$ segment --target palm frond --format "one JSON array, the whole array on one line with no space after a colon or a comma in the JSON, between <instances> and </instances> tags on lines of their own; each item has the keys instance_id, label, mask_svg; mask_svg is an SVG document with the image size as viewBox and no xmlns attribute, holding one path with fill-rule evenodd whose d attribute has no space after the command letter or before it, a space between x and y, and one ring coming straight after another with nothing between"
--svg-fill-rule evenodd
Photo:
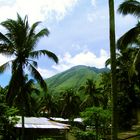
<instances>
[{"instance_id":1,"label":"palm frond","mask_svg":"<svg viewBox=\"0 0 140 140\"><path fill-rule=\"evenodd\" d=\"M28 21L28 16L26 15L23 20L22 18L17 12L17 21L16 21L20 29L21 31L21 29L24 30L23 33L27 34L29 26Z\"/></svg>"},{"instance_id":2,"label":"palm frond","mask_svg":"<svg viewBox=\"0 0 140 140\"><path fill-rule=\"evenodd\" d=\"M0 50L1 54L6 56L10 56L14 54L14 50L11 48L13 47L6 44L0 44Z\"/></svg>"},{"instance_id":3,"label":"palm frond","mask_svg":"<svg viewBox=\"0 0 140 140\"><path fill-rule=\"evenodd\" d=\"M24 45L26 43L26 39L28 31L28 20L26 15L23 21L22 19L19 15L18 13L17 16L17 20L15 20L9 19L1 23L1 25L7 29L7 31L6 35L11 41L14 45L14 46L18 47L17 50L21 50L21 49Z\"/></svg>"},{"instance_id":4,"label":"palm frond","mask_svg":"<svg viewBox=\"0 0 140 140\"><path fill-rule=\"evenodd\" d=\"M117 42L117 48L121 50L122 50L128 47L128 46L134 44L132 43L137 43L138 42L137 39L140 34L140 26L137 26L131 29L122 36L121 36Z\"/></svg>"},{"instance_id":5,"label":"palm frond","mask_svg":"<svg viewBox=\"0 0 140 140\"><path fill-rule=\"evenodd\" d=\"M138 51L134 59L133 63L132 63L130 70L129 70L129 75L130 77L133 77L135 74L137 75L139 70L138 70L139 69L139 64L140 64L140 49ZM138 68L138 69L137 68Z\"/></svg>"},{"instance_id":6,"label":"palm frond","mask_svg":"<svg viewBox=\"0 0 140 140\"><path fill-rule=\"evenodd\" d=\"M10 40L3 34L0 32L0 41L4 42L4 44L12 44Z\"/></svg>"},{"instance_id":7,"label":"palm frond","mask_svg":"<svg viewBox=\"0 0 140 140\"><path fill-rule=\"evenodd\" d=\"M46 55L47 56L51 59L55 61L57 64L58 62L58 57L53 53L47 50L37 50L39 51L34 51L30 53L30 57L33 58L37 58L42 55Z\"/></svg>"},{"instance_id":8,"label":"palm frond","mask_svg":"<svg viewBox=\"0 0 140 140\"><path fill-rule=\"evenodd\" d=\"M28 20L28 16L26 15L24 19L25 28L28 33L29 25Z\"/></svg>"},{"instance_id":9,"label":"palm frond","mask_svg":"<svg viewBox=\"0 0 140 140\"><path fill-rule=\"evenodd\" d=\"M140 2L135 0L127 0L125 1L121 4L120 5L118 9L118 12L124 15L131 14L139 18L140 16Z\"/></svg>"},{"instance_id":10,"label":"palm frond","mask_svg":"<svg viewBox=\"0 0 140 140\"><path fill-rule=\"evenodd\" d=\"M41 87L44 91L47 91L47 86L44 80L38 71L34 66L29 63L29 64L28 68L31 73L31 74L34 78L34 80L35 78L40 85Z\"/></svg>"},{"instance_id":11,"label":"palm frond","mask_svg":"<svg viewBox=\"0 0 140 140\"><path fill-rule=\"evenodd\" d=\"M17 23L21 24L19 25L24 25L24 21L25 21L27 17L26 15L23 21L21 17L17 12Z\"/></svg>"},{"instance_id":12,"label":"palm frond","mask_svg":"<svg viewBox=\"0 0 140 140\"><path fill-rule=\"evenodd\" d=\"M0 73L2 73L7 69L10 67L10 62L11 61L7 62L0 66Z\"/></svg>"},{"instance_id":13,"label":"palm frond","mask_svg":"<svg viewBox=\"0 0 140 140\"><path fill-rule=\"evenodd\" d=\"M33 51L37 44L40 38L45 37L43 36L48 36L49 34L49 32L47 28L43 29L37 33L36 34L36 30L35 30L37 26L42 22L39 21L37 22L35 22L31 27L27 35L26 42L27 45L26 46L31 50L29 51Z\"/></svg>"},{"instance_id":14,"label":"palm frond","mask_svg":"<svg viewBox=\"0 0 140 140\"><path fill-rule=\"evenodd\" d=\"M13 44L10 39L9 41L9 38L6 38L8 37L0 32L0 52L3 54L8 55L12 55L14 51L13 48Z\"/></svg>"},{"instance_id":15,"label":"palm frond","mask_svg":"<svg viewBox=\"0 0 140 140\"><path fill-rule=\"evenodd\" d=\"M49 34L49 30L46 28L45 28L40 31L35 35L35 39L37 40L41 37L50 35Z\"/></svg>"},{"instance_id":16,"label":"palm frond","mask_svg":"<svg viewBox=\"0 0 140 140\"><path fill-rule=\"evenodd\" d=\"M18 24L15 20L9 19L7 19L7 20L1 23L1 24L9 33L14 34L16 29L17 29L18 25Z\"/></svg>"},{"instance_id":17,"label":"palm frond","mask_svg":"<svg viewBox=\"0 0 140 140\"><path fill-rule=\"evenodd\" d=\"M130 67L128 71L128 74L129 78L128 76L129 80L136 74L137 75L136 67L134 63L130 66Z\"/></svg>"},{"instance_id":18,"label":"palm frond","mask_svg":"<svg viewBox=\"0 0 140 140\"><path fill-rule=\"evenodd\" d=\"M106 67L111 64L111 59L110 58L106 60L105 63L105 67Z\"/></svg>"},{"instance_id":19,"label":"palm frond","mask_svg":"<svg viewBox=\"0 0 140 140\"><path fill-rule=\"evenodd\" d=\"M105 67L106 67L111 64L111 59L109 59L111 58L107 59L105 63ZM120 53L116 53L116 62L118 65L118 61L120 60L118 60L121 56L120 57Z\"/></svg>"},{"instance_id":20,"label":"palm frond","mask_svg":"<svg viewBox=\"0 0 140 140\"><path fill-rule=\"evenodd\" d=\"M34 84L34 80L33 79L29 79L31 80L27 81L23 87L23 91L27 93L25 94L30 94L35 91L36 93L37 89L38 88L35 88Z\"/></svg>"},{"instance_id":21,"label":"palm frond","mask_svg":"<svg viewBox=\"0 0 140 140\"><path fill-rule=\"evenodd\" d=\"M134 59L134 64L136 65L140 63L140 49L139 49Z\"/></svg>"},{"instance_id":22,"label":"palm frond","mask_svg":"<svg viewBox=\"0 0 140 140\"><path fill-rule=\"evenodd\" d=\"M26 62L31 62L34 67L37 68L38 67L38 63L35 61L30 59L26 59Z\"/></svg>"},{"instance_id":23,"label":"palm frond","mask_svg":"<svg viewBox=\"0 0 140 140\"><path fill-rule=\"evenodd\" d=\"M30 40L29 38L29 40L33 47L35 47L38 42L42 37L50 35L49 34L49 32L47 28L43 29L37 33L35 34L34 32L34 34L31 38ZM32 40L31 41L31 39L32 39Z\"/></svg>"},{"instance_id":24,"label":"palm frond","mask_svg":"<svg viewBox=\"0 0 140 140\"><path fill-rule=\"evenodd\" d=\"M42 22L39 21L37 22L36 22L32 25L30 30L29 33L28 37L31 38L34 34L35 36L35 30L37 26Z\"/></svg>"}]
</instances>

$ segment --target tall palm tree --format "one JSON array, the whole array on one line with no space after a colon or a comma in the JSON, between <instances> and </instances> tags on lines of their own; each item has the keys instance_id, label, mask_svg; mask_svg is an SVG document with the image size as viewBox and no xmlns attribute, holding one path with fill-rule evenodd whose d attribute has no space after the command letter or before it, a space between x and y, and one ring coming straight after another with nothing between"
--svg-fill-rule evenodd
<instances>
[{"instance_id":1,"label":"tall palm tree","mask_svg":"<svg viewBox=\"0 0 140 140\"><path fill-rule=\"evenodd\" d=\"M7 100L11 105L12 103L12 99L20 92L22 85L24 85L25 68L27 68L30 72L36 81L37 80L43 89L46 90L47 88L46 84L39 72L38 73L37 66L37 62L33 59L37 59L42 55L46 55L57 63L59 61L58 60L57 56L53 53L47 50L36 50L37 44L40 39L45 36L49 36L49 32L47 28L45 28L41 30L36 33L36 29L41 22L38 22L34 23L30 28L29 26L28 19L26 15L24 19L21 18L19 14L17 14L17 20L8 19L0 24L5 28L7 32L3 35L0 31L0 53L5 55L8 56L14 56L14 60L9 61L4 64L0 66L0 71L1 73L5 71L10 65L11 62L12 72L12 76L9 84L9 88L7 96Z\"/></svg>"},{"instance_id":2,"label":"tall palm tree","mask_svg":"<svg viewBox=\"0 0 140 140\"><path fill-rule=\"evenodd\" d=\"M129 47L133 47L134 49L134 46L139 48L133 62L131 70L134 72L132 73L136 72L136 68L138 64L139 66L140 60L140 23L138 20L138 22L135 27L134 27L122 35L118 41L117 44L118 49L120 49L122 51ZM123 15L129 15L127 14L133 15L139 19L140 15L140 2L135 0L127 0L125 1L121 4L119 5L118 12L122 14Z\"/></svg>"},{"instance_id":3,"label":"tall palm tree","mask_svg":"<svg viewBox=\"0 0 140 140\"><path fill-rule=\"evenodd\" d=\"M30 27L28 22L28 18L26 15L24 19L23 20L19 14L17 14L17 20L9 19L1 23L1 27L2 26L6 29L6 33L4 34L0 32L0 53L5 55L8 56L13 56L14 58L13 60L9 61L4 64L0 66L0 71L1 73L5 71L10 65L11 62L12 76L9 85L9 87L7 95L7 101L9 105L13 105L13 99L17 96L22 93L22 98L24 93L22 86L25 85L25 77L24 79L26 67L31 74L31 75L40 85L46 92L47 88L47 87L45 82L40 74L37 69L37 62L33 59L37 59L40 57L39 56L43 55L47 56L53 60L54 60L57 64L58 60L57 56L53 53L47 50L36 50L37 44L40 39L45 36L49 36L49 32L47 28L45 28L37 32L36 33L36 29L41 22L36 22ZM24 115L23 113L22 118L23 138L21 139L24 139ZM23 100L23 104L24 106L24 102Z\"/></svg>"},{"instance_id":4,"label":"tall palm tree","mask_svg":"<svg viewBox=\"0 0 140 140\"><path fill-rule=\"evenodd\" d=\"M117 112L116 108L117 104L117 99L116 84L117 84L116 81L116 45L115 41L116 43L115 38L115 23L114 8L114 0L110 0L108 1L109 3L109 15L110 31L110 54L111 58L110 56L111 60L111 85L112 101L112 132L111 139L113 140L117 140Z\"/></svg>"}]
</instances>

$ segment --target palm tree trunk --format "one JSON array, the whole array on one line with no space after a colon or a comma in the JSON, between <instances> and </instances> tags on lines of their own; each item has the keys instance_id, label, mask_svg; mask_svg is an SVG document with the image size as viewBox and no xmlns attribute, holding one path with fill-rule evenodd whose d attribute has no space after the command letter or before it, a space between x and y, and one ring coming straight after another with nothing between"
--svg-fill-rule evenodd
<instances>
[{"instance_id":1,"label":"palm tree trunk","mask_svg":"<svg viewBox=\"0 0 140 140\"><path fill-rule=\"evenodd\" d=\"M95 115L96 120L95 118L96 122L95 120L95 129L96 133L95 140L98 140L99 138L99 126L98 128L99 124L98 121L99 123L99 119L96 113Z\"/></svg>"},{"instance_id":2,"label":"palm tree trunk","mask_svg":"<svg viewBox=\"0 0 140 140\"><path fill-rule=\"evenodd\" d=\"M24 140L24 115L22 115L22 136L21 140Z\"/></svg>"},{"instance_id":3,"label":"palm tree trunk","mask_svg":"<svg viewBox=\"0 0 140 140\"><path fill-rule=\"evenodd\" d=\"M25 111L25 103L24 92L22 86L26 85L25 84L24 78L23 69L22 61L21 61L19 66L20 80L19 79L20 82L19 87L19 91L21 95L22 101L22 133L21 140L25 140L25 134L24 131L25 133L24 121L24 117L25 113L24 115Z\"/></svg>"},{"instance_id":4,"label":"palm tree trunk","mask_svg":"<svg viewBox=\"0 0 140 140\"><path fill-rule=\"evenodd\" d=\"M109 0L109 12L110 28L110 48L111 64L111 85L112 101L112 122L111 135L111 139L113 140L117 140L117 112L116 108L117 104L117 97L116 86L117 88L116 83L117 85L116 80L116 47L115 43L116 45L115 40L115 23L114 8L114 0Z\"/></svg>"}]
</instances>

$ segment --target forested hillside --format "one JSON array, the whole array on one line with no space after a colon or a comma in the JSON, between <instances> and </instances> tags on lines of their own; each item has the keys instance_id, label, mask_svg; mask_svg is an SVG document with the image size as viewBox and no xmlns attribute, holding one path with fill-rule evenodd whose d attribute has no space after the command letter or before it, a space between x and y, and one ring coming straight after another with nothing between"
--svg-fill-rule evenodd
<instances>
[{"instance_id":1,"label":"forested hillside","mask_svg":"<svg viewBox=\"0 0 140 140\"><path fill-rule=\"evenodd\" d=\"M84 85L87 79L92 79L97 82L97 85L99 80L100 82L100 77L101 73L109 71L109 69L107 68L97 69L99 68L85 66L83 65L78 65L80 66L76 66L71 68L70 69L56 75L50 78L46 79L47 84L49 88L49 91L53 92L55 92L53 93L62 91L66 89L70 89L71 88L76 90L79 89L80 86Z\"/></svg>"}]
</instances>

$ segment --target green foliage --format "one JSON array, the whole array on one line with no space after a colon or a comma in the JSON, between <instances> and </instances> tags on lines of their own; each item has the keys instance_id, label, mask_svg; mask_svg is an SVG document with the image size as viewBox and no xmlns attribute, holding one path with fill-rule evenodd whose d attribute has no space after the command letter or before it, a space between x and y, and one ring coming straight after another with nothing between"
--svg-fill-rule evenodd
<instances>
[{"instance_id":1,"label":"green foliage","mask_svg":"<svg viewBox=\"0 0 140 140\"><path fill-rule=\"evenodd\" d=\"M120 51L125 52L127 49L132 48L130 49L134 48L135 49L137 53L133 56L132 61L133 59L130 70L131 74L132 75L136 73L139 73L140 56L140 37L139 39L140 31L140 23L138 20L138 23L133 28L129 30L121 36L117 42L117 46ZM140 17L140 2L136 0L128 0L124 1L121 5L120 3L118 10L122 15L129 15L127 14L134 15L136 17Z\"/></svg>"},{"instance_id":2,"label":"green foliage","mask_svg":"<svg viewBox=\"0 0 140 140\"><path fill-rule=\"evenodd\" d=\"M94 128L97 129L95 128L96 126L97 125L98 125L98 129L100 129L100 133L106 133L106 130L108 130L110 126L111 116L111 111L107 110L105 110L101 107L90 107L92 108L87 108L83 113L82 111L81 116L84 120L84 123L88 126L90 126ZM97 123L99 124L96 124Z\"/></svg>"},{"instance_id":3,"label":"green foliage","mask_svg":"<svg viewBox=\"0 0 140 140\"><path fill-rule=\"evenodd\" d=\"M117 101L118 119L119 129L130 129L134 121L133 121L136 116L133 112L135 112L136 106L138 105L136 101L137 99L138 101L138 95L136 91L135 87L139 87L138 81L139 81L137 76L133 74L133 76L130 76L131 66L133 62L133 59L136 53L136 52L135 48L128 48L124 51L126 52L120 52L120 53L117 59L117 80L118 86L117 84L118 97Z\"/></svg>"},{"instance_id":4,"label":"green foliage","mask_svg":"<svg viewBox=\"0 0 140 140\"><path fill-rule=\"evenodd\" d=\"M87 108L85 111L81 112L81 116L83 120L86 127L86 131L85 129L84 131L76 128L72 130L72 132L75 136L76 137L80 140L99 140L103 138L105 138L107 137L105 136L110 134L111 115L111 111L107 110L105 110L101 107L96 107L92 106L94 107Z\"/></svg>"},{"instance_id":5,"label":"green foliage","mask_svg":"<svg viewBox=\"0 0 140 140\"><path fill-rule=\"evenodd\" d=\"M96 133L91 130L85 131L81 130L77 128L78 129L74 129L72 132L77 139L80 140L95 140Z\"/></svg>"},{"instance_id":6,"label":"green foliage","mask_svg":"<svg viewBox=\"0 0 140 140\"><path fill-rule=\"evenodd\" d=\"M81 105L82 110L84 108L85 110L86 107L90 107L94 105L95 106L99 106L99 101L102 96L100 93L100 92L96 87L96 86L95 82L91 79L87 79L85 85L82 85L79 89L80 92L82 90L84 93L86 97L85 98Z\"/></svg>"},{"instance_id":7,"label":"green foliage","mask_svg":"<svg viewBox=\"0 0 140 140\"><path fill-rule=\"evenodd\" d=\"M79 107L81 103L80 98L78 95L76 95L75 91L73 89L69 89L67 90L62 93L63 95L61 100L62 104L62 106L61 117L66 118L72 119L79 116L80 108L81 107Z\"/></svg>"},{"instance_id":8,"label":"green foliage","mask_svg":"<svg viewBox=\"0 0 140 140\"><path fill-rule=\"evenodd\" d=\"M18 111L17 109L13 107L9 107L6 103L5 98L5 90L1 88L0 93L0 135L1 135L3 140L5 140L9 139L9 140L14 137L15 137L15 134L13 130L13 126L15 125L18 120L15 116Z\"/></svg>"},{"instance_id":9,"label":"green foliage","mask_svg":"<svg viewBox=\"0 0 140 140\"><path fill-rule=\"evenodd\" d=\"M54 116L52 117L56 116L60 116L61 112L60 114L60 107L61 109L60 105L59 100L60 102L60 98L55 97L50 93L46 93L45 96L42 96L40 101L41 105L40 103L41 107L40 105L40 111L43 112L42 116L47 117L51 117Z\"/></svg>"},{"instance_id":10,"label":"green foliage","mask_svg":"<svg viewBox=\"0 0 140 140\"><path fill-rule=\"evenodd\" d=\"M105 73L107 72L105 72L101 74L101 80L99 84L99 88L100 92L101 93L103 97L101 101L101 105L102 105L104 109L110 109L111 105L111 79L110 81L111 77L111 73L109 72Z\"/></svg>"}]
</instances>

